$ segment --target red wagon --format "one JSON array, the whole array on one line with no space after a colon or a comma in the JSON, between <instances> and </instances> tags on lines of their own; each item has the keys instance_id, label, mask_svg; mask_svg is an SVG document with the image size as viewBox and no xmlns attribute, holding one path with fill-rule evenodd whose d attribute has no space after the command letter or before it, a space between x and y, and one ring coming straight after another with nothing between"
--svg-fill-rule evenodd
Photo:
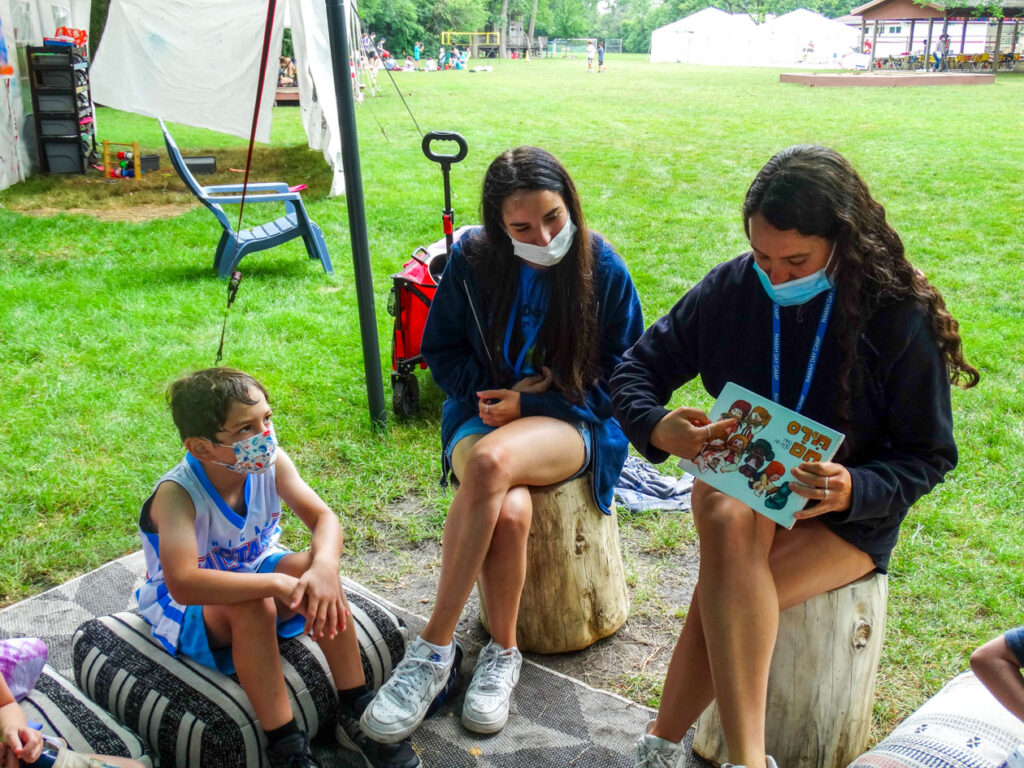
<instances>
[{"instance_id":1,"label":"red wagon","mask_svg":"<svg viewBox=\"0 0 1024 768\"><path fill-rule=\"evenodd\" d=\"M392 364L393 409L397 416L408 417L414 415L419 409L419 385L414 373L417 367L424 369L427 367L420 348L427 315L453 244L468 227L454 231L454 213L451 208L449 174L450 166L464 159L468 150L465 140L459 133L430 132L423 139L422 148L427 158L440 164L443 173L445 206L442 218L444 238L428 246L418 247L399 273L392 275L393 283L387 309L394 317ZM449 141L457 144L459 150L453 156L434 153L430 147L431 141Z\"/></svg>"}]
</instances>

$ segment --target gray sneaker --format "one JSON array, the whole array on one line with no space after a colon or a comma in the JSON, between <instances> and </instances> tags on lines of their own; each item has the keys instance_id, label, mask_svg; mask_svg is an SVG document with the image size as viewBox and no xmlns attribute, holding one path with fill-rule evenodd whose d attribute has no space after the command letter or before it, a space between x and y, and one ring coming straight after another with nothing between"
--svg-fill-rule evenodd
<instances>
[{"instance_id":1,"label":"gray sneaker","mask_svg":"<svg viewBox=\"0 0 1024 768\"><path fill-rule=\"evenodd\" d=\"M360 719L360 727L365 734L375 741L387 744L396 743L408 737L421 723L434 699L444 690L451 674L456 657L455 652L446 663L442 663L439 657L426 642L419 638L407 649L404 657L364 711Z\"/></svg>"},{"instance_id":2,"label":"gray sneaker","mask_svg":"<svg viewBox=\"0 0 1024 768\"><path fill-rule=\"evenodd\" d=\"M679 743L669 741L653 735L648 732L637 741L634 752L634 768L685 768L687 755ZM655 721L648 722L647 730L650 731Z\"/></svg>"},{"instance_id":3,"label":"gray sneaker","mask_svg":"<svg viewBox=\"0 0 1024 768\"><path fill-rule=\"evenodd\" d=\"M461 720L464 726L470 731L487 734L500 731L508 720L511 692L518 682L523 656L517 648L506 649L492 640L480 653L472 679L466 692Z\"/></svg>"}]
</instances>

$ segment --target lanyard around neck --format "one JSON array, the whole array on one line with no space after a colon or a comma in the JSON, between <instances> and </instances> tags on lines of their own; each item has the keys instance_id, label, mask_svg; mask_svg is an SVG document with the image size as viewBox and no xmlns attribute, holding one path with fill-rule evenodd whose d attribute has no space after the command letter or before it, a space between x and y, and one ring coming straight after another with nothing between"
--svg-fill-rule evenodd
<instances>
[{"instance_id":1,"label":"lanyard around neck","mask_svg":"<svg viewBox=\"0 0 1024 768\"><path fill-rule=\"evenodd\" d=\"M835 299L835 289L831 288L828 293L821 315L803 380L801 392L795 410L798 414L802 411L814 373ZM772 398L775 403L780 403L781 336L780 323L780 306L773 301L772 390Z\"/></svg>"}]
</instances>

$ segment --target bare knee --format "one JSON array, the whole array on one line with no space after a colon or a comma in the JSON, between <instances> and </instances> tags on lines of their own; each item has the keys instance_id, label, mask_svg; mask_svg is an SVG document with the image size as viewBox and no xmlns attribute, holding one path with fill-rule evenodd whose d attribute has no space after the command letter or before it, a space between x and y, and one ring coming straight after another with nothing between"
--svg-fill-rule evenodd
<instances>
[{"instance_id":1,"label":"bare knee","mask_svg":"<svg viewBox=\"0 0 1024 768\"><path fill-rule=\"evenodd\" d=\"M272 627L276 626L277 614L277 608L273 597L268 597L244 601L224 606L227 619L233 629L241 629L246 631L267 626Z\"/></svg>"},{"instance_id":2,"label":"bare knee","mask_svg":"<svg viewBox=\"0 0 1024 768\"><path fill-rule=\"evenodd\" d=\"M711 562L718 559L734 562L762 558L767 560L774 531L774 523L754 512L744 505L736 504L716 504L698 507L696 503L693 509L694 519L700 542L701 559Z\"/></svg>"},{"instance_id":3,"label":"bare knee","mask_svg":"<svg viewBox=\"0 0 1024 768\"><path fill-rule=\"evenodd\" d=\"M1005 638L1001 635L987 642L973 652L970 658L970 665L972 670L978 678L983 678L994 669L1005 666L1016 665L1016 661L1006 645Z\"/></svg>"},{"instance_id":4,"label":"bare knee","mask_svg":"<svg viewBox=\"0 0 1024 768\"><path fill-rule=\"evenodd\" d=\"M508 470L509 464L507 451L500 441L481 440L472 449L467 460L463 481L464 484L470 484L485 491L497 491L509 488L509 479Z\"/></svg>"},{"instance_id":5,"label":"bare knee","mask_svg":"<svg viewBox=\"0 0 1024 768\"><path fill-rule=\"evenodd\" d=\"M493 535L525 540L528 536L532 521L532 503L527 488L519 486L510 490L501 506Z\"/></svg>"}]
</instances>

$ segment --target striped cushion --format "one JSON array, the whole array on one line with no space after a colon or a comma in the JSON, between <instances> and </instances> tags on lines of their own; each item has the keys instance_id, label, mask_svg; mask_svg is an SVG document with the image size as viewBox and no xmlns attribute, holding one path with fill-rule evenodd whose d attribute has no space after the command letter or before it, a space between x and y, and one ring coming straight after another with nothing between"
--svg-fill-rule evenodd
<instances>
[{"instance_id":1,"label":"striped cushion","mask_svg":"<svg viewBox=\"0 0 1024 768\"><path fill-rule=\"evenodd\" d=\"M134 611L93 619L77 629L72 646L75 675L80 688L122 723L137 732L161 760L163 766L223 768L261 765L264 742L262 730L236 676L225 676L182 656L172 657L152 638L149 625ZM314 737L323 724L334 724L337 704L335 689L323 652L307 636L281 641L280 648L290 701L298 726ZM346 592L356 627L367 684L378 688L402 657L407 637L405 624L387 608L348 588Z\"/></svg>"},{"instance_id":2,"label":"striped cushion","mask_svg":"<svg viewBox=\"0 0 1024 768\"><path fill-rule=\"evenodd\" d=\"M72 750L83 753L94 753L138 759L146 765L152 765L145 746L135 734L120 725L108 714L87 698L71 683L62 677L49 666L45 666L31 691L19 704L29 721L42 723L42 734L63 738Z\"/></svg>"},{"instance_id":3,"label":"striped cushion","mask_svg":"<svg viewBox=\"0 0 1024 768\"><path fill-rule=\"evenodd\" d=\"M955 678L894 729L892 733L872 749L855 760L848 768L1000 768L1017 745L1024 742L1024 724L1001 705L971 672L965 672Z\"/></svg>"}]
</instances>

